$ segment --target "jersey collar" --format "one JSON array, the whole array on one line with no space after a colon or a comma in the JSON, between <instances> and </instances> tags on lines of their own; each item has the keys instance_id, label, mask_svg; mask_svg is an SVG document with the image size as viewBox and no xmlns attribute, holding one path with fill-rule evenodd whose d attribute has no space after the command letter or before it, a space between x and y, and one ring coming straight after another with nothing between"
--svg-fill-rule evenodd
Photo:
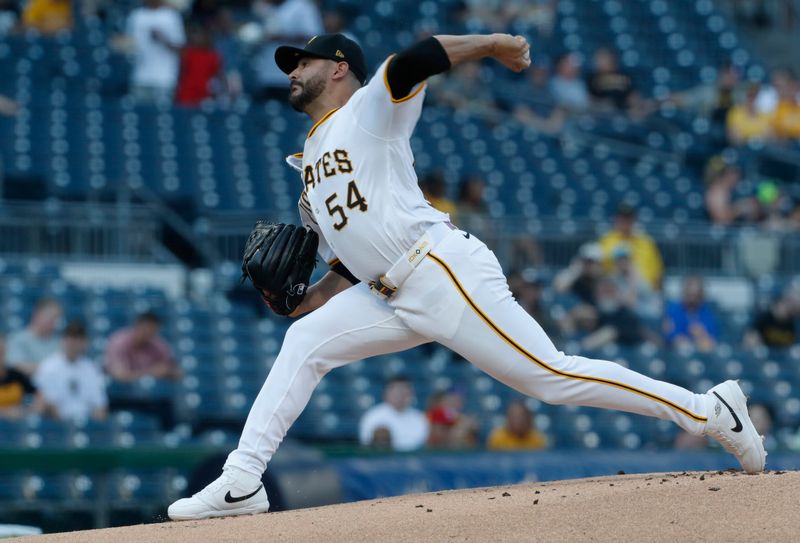
<instances>
[{"instance_id":1,"label":"jersey collar","mask_svg":"<svg viewBox=\"0 0 800 543\"><path fill-rule=\"evenodd\" d=\"M317 128L332 116L339 108L334 108L328 112L321 118L315 123L309 131L306 139L309 139L313 135Z\"/></svg>"}]
</instances>

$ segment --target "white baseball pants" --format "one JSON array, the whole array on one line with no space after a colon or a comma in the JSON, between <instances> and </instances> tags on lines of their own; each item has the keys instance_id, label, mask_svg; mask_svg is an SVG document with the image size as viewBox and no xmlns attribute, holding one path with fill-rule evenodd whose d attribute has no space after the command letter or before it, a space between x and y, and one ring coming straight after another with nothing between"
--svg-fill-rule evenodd
<instances>
[{"instance_id":1,"label":"white baseball pants","mask_svg":"<svg viewBox=\"0 0 800 543\"><path fill-rule=\"evenodd\" d=\"M287 331L281 351L251 409L237 449L229 455L226 465L239 468L260 477L292 423L306 406L317 384L330 370L364 358L403 350L434 340L455 351L494 378L523 393L552 404L566 404L614 409L670 420L692 434L701 434L706 424L707 396L647 377L612 362L567 355L557 350L542 328L514 301L497 258L481 241L460 231L453 231L438 244L389 300L381 299L361 283L342 292L315 311L294 323Z\"/></svg>"}]
</instances>

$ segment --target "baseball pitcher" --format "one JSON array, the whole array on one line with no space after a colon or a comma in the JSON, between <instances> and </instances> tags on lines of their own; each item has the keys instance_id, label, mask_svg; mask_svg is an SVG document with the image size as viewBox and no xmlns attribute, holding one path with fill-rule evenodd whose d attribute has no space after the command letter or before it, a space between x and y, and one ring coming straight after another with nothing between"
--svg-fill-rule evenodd
<instances>
[{"instance_id":1,"label":"baseball pitcher","mask_svg":"<svg viewBox=\"0 0 800 543\"><path fill-rule=\"evenodd\" d=\"M403 350L434 340L453 350L493 377L523 393L549 403L609 408L670 420L692 434L712 436L737 458L748 474L763 471L766 452L748 415L745 397L737 383L728 380L703 395L649 378L614 363L559 352L537 322L514 301L496 256L479 239L449 223L449 217L430 206L419 189L409 140L421 113L427 79L458 64L490 57L517 73L530 65L529 45L523 37L504 34L430 37L385 60L366 84L367 69L361 47L339 33L313 37L303 49L283 46L275 54L276 64L289 75L289 103L314 121L301 152L286 159L298 171L302 190L298 207L304 226L259 223L249 238L242 269L276 313L293 316L309 314L289 327L279 354L251 409L237 448L229 456L221 476L194 496L173 502L167 513L174 521L266 512L270 504L260 479L278 446L325 374L352 361ZM312 270L315 250L332 268L319 282L306 288Z\"/></svg>"}]
</instances>

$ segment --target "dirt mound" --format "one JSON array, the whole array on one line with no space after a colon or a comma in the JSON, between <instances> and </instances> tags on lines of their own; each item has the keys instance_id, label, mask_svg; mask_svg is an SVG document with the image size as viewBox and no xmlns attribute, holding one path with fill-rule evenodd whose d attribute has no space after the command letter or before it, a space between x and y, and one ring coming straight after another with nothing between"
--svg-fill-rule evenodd
<instances>
[{"instance_id":1,"label":"dirt mound","mask_svg":"<svg viewBox=\"0 0 800 543\"><path fill-rule=\"evenodd\" d=\"M618 476L422 494L247 517L146 525L49 535L19 540L39 543L54 542L184 542L195 541L240 543L261 542L318 542L521 541L715 541L800 541L800 517L797 513L797 490L800 486L800 472L771 471L754 477L734 472L693 472Z\"/></svg>"}]
</instances>

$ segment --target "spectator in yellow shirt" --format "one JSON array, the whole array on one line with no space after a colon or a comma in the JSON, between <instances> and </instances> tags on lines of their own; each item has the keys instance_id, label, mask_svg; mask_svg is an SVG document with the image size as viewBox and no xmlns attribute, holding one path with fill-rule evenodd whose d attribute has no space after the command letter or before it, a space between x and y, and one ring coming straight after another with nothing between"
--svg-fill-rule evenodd
<instances>
[{"instance_id":1,"label":"spectator in yellow shirt","mask_svg":"<svg viewBox=\"0 0 800 543\"><path fill-rule=\"evenodd\" d=\"M759 111L756 105L756 101L760 88L756 82L748 86L744 103L738 103L727 113L726 125L728 140L733 144L738 145L746 143L752 140L764 140L770 137L772 132L772 116L768 113Z\"/></svg>"},{"instance_id":2,"label":"spectator in yellow shirt","mask_svg":"<svg viewBox=\"0 0 800 543\"><path fill-rule=\"evenodd\" d=\"M497 428L491 433L487 442L487 447L492 450L513 450L536 449L544 448L548 445L546 436L535 429L531 413L522 401L513 401L508 405L506 413L506 421L504 426Z\"/></svg>"},{"instance_id":3,"label":"spectator in yellow shirt","mask_svg":"<svg viewBox=\"0 0 800 543\"><path fill-rule=\"evenodd\" d=\"M792 73L790 78L781 79L776 88L779 100L773 116L773 127L776 136L781 139L800 139L800 99L798 89L798 82Z\"/></svg>"},{"instance_id":4,"label":"spectator in yellow shirt","mask_svg":"<svg viewBox=\"0 0 800 543\"><path fill-rule=\"evenodd\" d=\"M663 262L659 251L654 241L646 233L635 230L636 212L634 208L627 204L622 204L616 214L613 229L600 238L598 242L603 253L605 270L610 271L613 267L613 260L612 256L616 248L625 243L630 250L632 262L641 276L656 290L660 290L663 271Z\"/></svg>"},{"instance_id":5,"label":"spectator in yellow shirt","mask_svg":"<svg viewBox=\"0 0 800 543\"><path fill-rule=\"evenodd\" d=\"M71 0L31 0L23 13L23 22L25 27L35 29L44 34L54 34L60 31L70 29L73 23L72 10L72 4Z\"/></svg>"}]
</instances>

